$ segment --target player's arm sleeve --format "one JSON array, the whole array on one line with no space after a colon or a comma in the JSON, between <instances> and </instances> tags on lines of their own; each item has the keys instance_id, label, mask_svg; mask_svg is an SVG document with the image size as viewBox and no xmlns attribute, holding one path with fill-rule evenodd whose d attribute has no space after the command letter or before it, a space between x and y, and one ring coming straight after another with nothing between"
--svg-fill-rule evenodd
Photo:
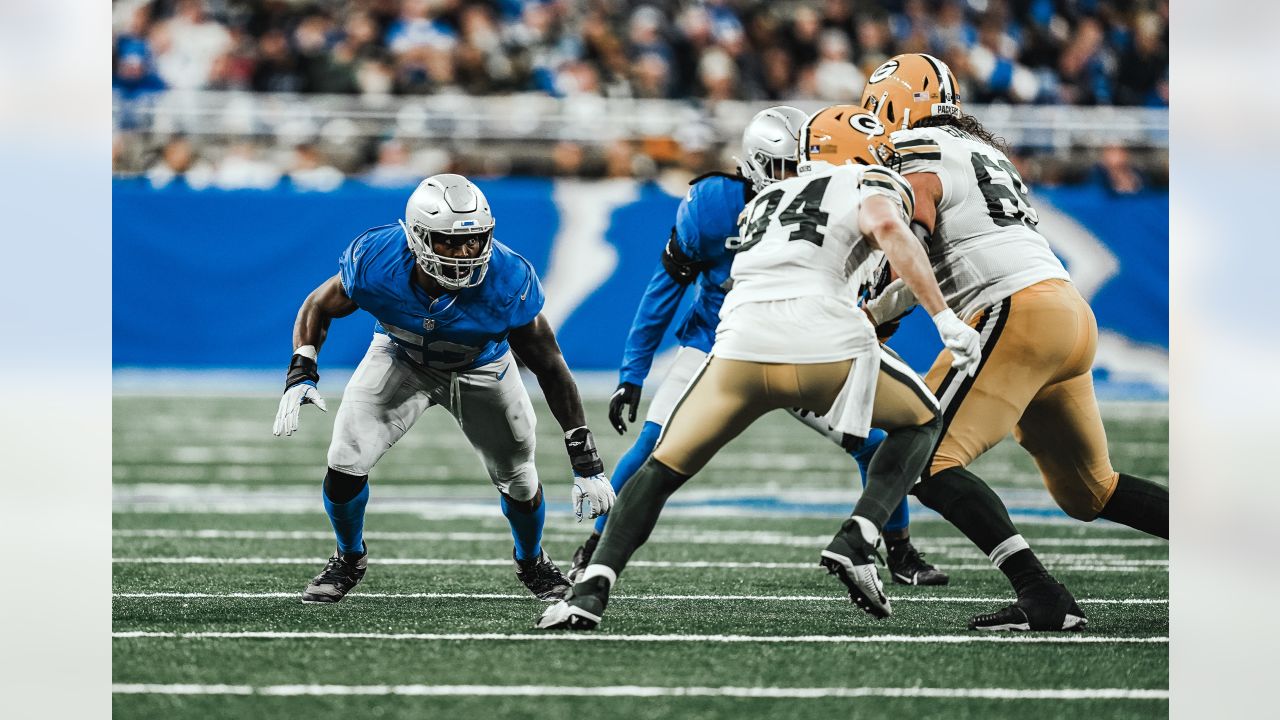
<instances>
[{"instance_id":1,"label":"player's arm sleeve","mask_svg":"<svg viewBox=\"0 0 1280 720\"><path fill-rule=\"evenodd\" d=\"M346 295L358 303L362 288L364 276L362 264L364 245L363 247L363 236L352 241L339 257L339 280Z\"/></svg>"},{"instance_id":2,"label":"player's arm sleeve","mask_svg":"<svg viewBox=\"0 0 1280 720\"><path fill-rule=\"evenodd\" d=\"M516 299L516 306L512 315L511 328L522 327L534 321L542 310L545 303L545 296L543 287L534 269L527 261L522 259L526 274L525 282L521 286L521 293Z\"/></svg>"},{"instance_id":3,"label":"player's arm sleeve","mask_svg":"<svg viewBox=\"0 0 1280 720\"><path fill-rule=\"evenodd\" d=\"M937 175L943 188L943 204L953 195L953 173L944 162L942 149L937 138L923 129L896 131L891 136L895 148L900 155L901 161L898 171L901 175L917 173L929 173Z\"/></svg>"},{"instance_id":4,"label":"player's arm sleeve","mask_svg":"<svg viewBox=\"0 0 1280 720\"><path fill-rule=\"evenodd\" d=\"M905 222L909 223L914 213L915 205L915 197L911 185L899 174L888 168L877 166L871 166L864 171L860 184L860 199L864 200L868 197L875 195L883 196L891 200L903 213L903 218Z\"/></svg>"},{"instance_id":5,"label":"player's arm sleeve","mask_svg":"<svg viewBox=\"0 0 1280 720\"><path fill-rule=\"evenodd\" d=\"M671 238L663 251L662 259L657 265L641 299L627 337L619 380L642 386L651 368L653 357L675 314L685 289L696 275L696 271L686 277L687 264L681 266L679 257L673 262L669 257L672 247L678 248L677 232L673 229ZM687 257L682 251L680 256Z\"/></svg>"}]
</instances>

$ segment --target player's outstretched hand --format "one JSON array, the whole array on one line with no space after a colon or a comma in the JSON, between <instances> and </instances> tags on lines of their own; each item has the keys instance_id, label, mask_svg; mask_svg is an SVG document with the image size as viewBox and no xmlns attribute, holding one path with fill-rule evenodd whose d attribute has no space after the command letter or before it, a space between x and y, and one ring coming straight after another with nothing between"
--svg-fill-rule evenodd
<instances>
[{"instance_id":1,"label":"player's outstretched hand","mask_svg":"<svg viewBox=\"0 0 1280 720\"><path fill-rule=\"evenodd\" d=\"M321 410L327 412L325 401L319 392L314 382L306 381L288 387L281 398L273 428L274 435L292 435L299 427L299 413L302 405L310 403L315 405Z\"/></svg>"},{"instance_id":2,"label":"player's outstretched hand","mask_svg":"<svg viewBox=\"0 0 1280 720\"><path fill-rule=\"evenodd\" d=\"M581 523L586 503L590 506L589 518L596 518L607 513L612 506L615 498L614 490L604 472L604 467L597 451L592 433L585 425L565 432L566 447L573 470L573 481L572 502L576 517Z\"/></svg>"},{"instance_id":3,"label":"player's outstretched hand","mask_svg":"<svg viewBox=\"0 0 1280 720\"><path fill-rule=\"evenodd\" d=\"M577 520L581 522L589 504L588 519L594 519L608 513L615 500L615 493L609 480L603 472L589 477L582 477L575 475L572 496L572 502Z\"/></svg>"},{"instance_id":4,"label":"player's outstretched hand","mask_svg":"<svg viewBox=\"0 0 1280 720\"><path fill-rule=\"evenodd\" d=\"M981 360L981 341L978 332L959 319L949 307L932 317L943 343L953 354L952 366L961 372L975 377Z\"/></svg>"},{"instance_id":5,"label":"player's outstretched hand","mask_svg":"<svg viewBox=\"0 0 1280 720\"><path fill-rule=\"evenodd\" d=\"M632 423L636 422L641 393L641 386L628 382L621 382L611 397L609 405L608 415L611 425L620 434L624 434L627 428L623 420L623 409L629 409L628 421Z\"/></svg>"}]
</instances>

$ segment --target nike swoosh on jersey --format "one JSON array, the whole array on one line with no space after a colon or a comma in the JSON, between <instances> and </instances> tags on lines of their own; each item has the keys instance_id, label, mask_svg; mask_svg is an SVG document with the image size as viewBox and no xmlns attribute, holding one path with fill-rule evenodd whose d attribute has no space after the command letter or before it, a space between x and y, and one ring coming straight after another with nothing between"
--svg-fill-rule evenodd
<instances>
[{"instance_id":1,"label":"nike swoosh on jersey","mask_svg":"<svg viewBox=\"0 0 1280 720\"><path fill-rule=\"evenodd\" d=\"M504 378L510 366L508 363L497 376L497 380L500 381Z\"/></svg>"}]
</instances>

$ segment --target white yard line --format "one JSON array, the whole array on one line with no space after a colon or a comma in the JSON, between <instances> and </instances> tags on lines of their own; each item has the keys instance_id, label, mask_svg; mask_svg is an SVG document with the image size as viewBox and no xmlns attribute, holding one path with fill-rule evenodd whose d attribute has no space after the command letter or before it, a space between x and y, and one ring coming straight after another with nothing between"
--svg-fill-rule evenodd
<instances>
[{"instance_id":1,"label":"white yard line","mask_svg":"<svg viewBox=\"0 0 1280 720\"><path fill-rule=\"evenodd\" d=\"M814 687L805 688L761 687L567 686L445 685L283 685L261 686L237 685L202 685L112 684L112 692L118 694L215 695L316 696L487 696L510 697L711 697L808 699L823 698L928 698L953 699L1064 700L1095 699L1165 700L1169 698L1168 690L1115 688L1034 688Z\"/></svg>"},{"instance_id":2,"label":"white yard line","mask_svg":"<svg viewBox=\"0 0 1280 720\"><path fill-rule=\"evenodd\" d=\"M187 556L183 557L114 557L111 562L118 564L217 565L314 565L323 561L314 557L303 558L274 557L219 557ZM696 569L777 569L815 571L822 568L814 562L679 561L633 561L628 564L633 567ZM1135 572L1158 570L1168 571L1168 561L1125 560L1088 562L1084 564L1051 564L1054 571ZM377 565L432 566L464 567L469 566L512 566L512 560L489 558L482 559L466 558L379 558L370 562ZM989 563L947 565L947 570L991 570Z\"/></svg>"},{"instance_id":3,"label":"white yard line","mask_svg":"<svg viewBox=\"0 0 1280 720\"><path fill-rule=\"evenodd\" d=\"M664 530L658 529L647 542L680 544L794 546L801 547L823 546L830 540L830 535L801 535L766 531ZM328 531L234 530L218 529L115 529L112 536L121 538L237 540L333 540L333 533ZM482 532L416 531L369 531L364 534L366 539L378 541L467 542L511 542L510 533L505 531ZM1034 547L1082 547L1101 548L1168 547L1168 541L1154 538L1036 538L1031 541ZM931 548L954 547L973 547L967 538L932 538L926 537L915 538L916 545L928 552ZM543 539L550 542L580 542L585 539L587 530L575 532L546 532Z\"/></svg>"},{"instance_id":4,"label":"white yard line","mask_svg":"<svg viewBox=\"0 0 1280 720\"><path fill-rule=\"evenodd\" d=\"M150 482L146 483L116 483L113 487L113 511L137 514L159 513L217 515L258 514L317 514L320 510L318 483L283 483L263 484ZM669 517L755 518L762 517L812 517L835 518L846 515L858 495L856 491L829 487L780 487L774 485L691 488L669 503L663 515ZM495 516L495 498L478 489L480 485L380 484L366 512L373 514L410 514L433 520ZM1002 488L1001 495L1021 524L1079 524L1063 515L1043 487ZM937 516L912 501L913 512L927 518ZM548 512L563 513L568 505L552 501Z\"/></svg>"},{"instance_id":5,"label":"white yard line","mask_svg":"<svg viewBox=\"0 0 1280 720\"><path fill-rule=\"evenodd\" d=\"M613 596L613 600L642 601L711 601L814 602L832 601L848 604L848 598L843 596L793 595L770 596L764 595L669 594L630 595L621 594ZM112 592L112 598L135 599L247 599L298 598L299 592L241 592L219 593L184 592ZM403 599L466 599L531 600L528 593L392 593L362 592L356 589L346 598ZM987 597L906 595L890 597L891 602L982 603L1008 602L1008 597ZM1079 603L1126 605L1168 605L1168 598L1078 598Z\"/></svg>"},{"instance_id":6,"label":"white yard line","mask_svg":"<svg viewBox=\"0 0 1280 720\"><path fill-rule=\"evenodd\" d=\"M898 635L835 636L817 635L784 636L766 635L636 634L629 635L600 633L564 633L554 632L509 634L505 633L402 633L239 631L189 632L116 631L111 634L114 639L231 639L286 640L306 639L416 641L602 641L667 643L678 642L734 644L743 643L787 644L791 643L812 644L970 644L974 643L1049 644L1169 644L1168 636L1132 637L1115 637L1081 634L1032 634Z\"/></svg>"}]
</instances>

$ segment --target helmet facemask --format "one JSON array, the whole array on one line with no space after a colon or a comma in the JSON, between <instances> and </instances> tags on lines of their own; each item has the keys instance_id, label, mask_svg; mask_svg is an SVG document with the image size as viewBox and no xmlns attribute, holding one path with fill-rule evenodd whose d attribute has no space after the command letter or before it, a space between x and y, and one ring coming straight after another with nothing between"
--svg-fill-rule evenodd
<instances>
[{"instance_id":1,"label":"helmet facemask","mask_svg":"<svg viewBox=\"0 0 1280 720\"><path fill-rule=\"evenodd\" d=\"M744 162L745 175L751 180L757 192L770 184L794 175L796 171L797 161L795 157L777 157L758 151Z\"/></svg>"},{"instance_id":2,"label":"helmet facemask","mask_svg":"<svg viewBox=\"0 0 1280 720\"><path fill-rule=\"evenodd\" d=\"M447 290L453 291L479 285L487 274L488 264L492 254L492 226L479 230L470 227L456 228L450 231L433 230L417 220L409 226L402 219L400 223L406 234L407 241L420 269ZM480 239L482 249L476 257L450 257L437 253L434 248L435 244L458 246L464 245L474 239Z\"/></svg>"}]
</instances>

